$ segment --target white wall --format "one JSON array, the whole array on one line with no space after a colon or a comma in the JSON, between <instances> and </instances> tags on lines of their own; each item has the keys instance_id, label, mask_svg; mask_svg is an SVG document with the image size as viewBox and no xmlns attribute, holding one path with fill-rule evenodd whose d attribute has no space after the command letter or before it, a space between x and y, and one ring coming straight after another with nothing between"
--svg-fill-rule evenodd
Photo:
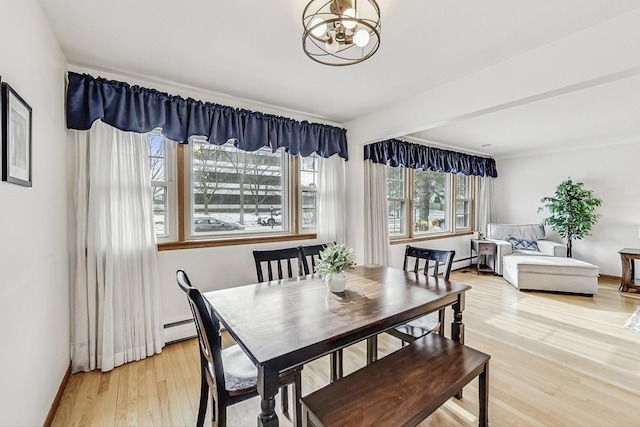
<instances>
[{"instance_id":1,"label":"white wall","mask_svg":"<svg viewBox=\"0 0 640 427\"><path fill-rule=\"evenodd\" d=\"M640 57L637 53L638 45L628 41L640 38L640 10L636 10L520 55L454 81L424 92L417 92L414 97L346 123L351 158L347 170L349 182L357 183L363 175L362 146L369 143L454 123L470 118L543 99L556 91L594 79L608 76L640 67ZM349 244L359 247L364 240L363 208L364 194L362 185L353 185L348 188L349 218ZM505 170L506 163L499 163L497 183L511 180L511 170ZM607 262L602 272L608 274L611 269ZM515 194L516 199L525 195ZM587 166L588 174L592 168ZM536 177L541 178L542 171Z\"/></svg>"},{"instance_id":2,"label":"white wall","mask_svg":"<svg viewBox=\"0 0 640 427\"><path fill-rule=\"evenodd\" d=\"M69 314L66 189L66 135L63 116L65 61L38 3L34 0L0 2L0 76L29 103L33 110L33 188L28 188L0 181L0 267L2 278L0 286L0 425L42 425L70 361L69 342Z\"/></svg>"},{"instance_id":3,"label":"white wall","mask_svg":"<svg viewBox=\"0 0 640 427\"><path fill-rule=\"evenodd\" d=\"M507 223L537 223L548 215L547 211L537 213L541 197L553 196L556 186L569 176L575 181L583 182L586 189L593 190L595 197L602 199L602 206L596 210L601 216L592 230L592 235L573 243L573 257L599 265L601 274L621 276L621 264L618 250L627 247L639 247L638 228L640 224L640 189L637 185L637 160L640 156L640 135L636 143L575 151L501 160L497 161L499 176L495 184L497 221ZM557 234L548 231L552 240L561 241Z\"/></svg>"}]
</instances>

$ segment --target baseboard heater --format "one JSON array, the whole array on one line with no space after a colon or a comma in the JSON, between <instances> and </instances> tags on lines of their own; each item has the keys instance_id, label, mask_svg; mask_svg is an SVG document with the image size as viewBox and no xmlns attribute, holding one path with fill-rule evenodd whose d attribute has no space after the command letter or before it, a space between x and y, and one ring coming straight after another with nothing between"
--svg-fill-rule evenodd
<instances>
[{"instance_id":1,"label":"baseboard heater","mask_svg":"<svg viewBox=\"0 0 640 427\"><path fill-rule=\"evenodd\" d=\"M164 325L164 332L163 336L165 345L166 345L186 340L191 339L197 336L193 319L188 319L169 323Z\"/></svg>"}]
</instances>

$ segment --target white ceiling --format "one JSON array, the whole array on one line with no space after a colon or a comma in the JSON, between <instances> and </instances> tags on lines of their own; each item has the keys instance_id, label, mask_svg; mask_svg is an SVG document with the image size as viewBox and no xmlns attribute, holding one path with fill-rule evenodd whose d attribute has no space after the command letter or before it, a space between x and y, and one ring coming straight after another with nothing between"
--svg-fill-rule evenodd
<instances>
[{"instance_id":1,"label":"white ceiling","mask_svg":"<svg viewBox=\"0 0 640 427\"><path fill-rule=\"evenodd\" d=\"M379 0L382 18L381 48L371 59L351 67L330 67L315 63L305 56L301 49L302 15L306 0L109 0L39 0L70 63L99 70L121 73L190 86L301 112L322 120L343 123L401 102L405 99L482 70L639 8L640 0L457 0ZM588 145L623 142L640 133L634 117L640 117L640 78L631 76L531 102L421 132L412 137L499 157L537 151Z\"/></svg>"}]
</instances>

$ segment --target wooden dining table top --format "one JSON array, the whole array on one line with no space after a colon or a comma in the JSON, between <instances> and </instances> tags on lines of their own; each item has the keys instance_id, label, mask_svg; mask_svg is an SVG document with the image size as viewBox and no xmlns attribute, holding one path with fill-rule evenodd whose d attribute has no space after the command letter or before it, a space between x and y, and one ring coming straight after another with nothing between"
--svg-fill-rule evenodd
<instances>
[{"instance_id":1,"label":"wooden dining table top","mask_svg":"<svg viewBox=\"0 0 640 427\"><path fill-rule=\"evenodd\" d=\"M310 361L330 352L456 302L461 294L470 289L468 285L378 265L359 265L347 272L347 290L341 293L330 292L320 275L310 275L207 292L204 296L212 307L212 311L256 365L271 364L273 368L283 369Z\"/></svg>"}]
</instances>

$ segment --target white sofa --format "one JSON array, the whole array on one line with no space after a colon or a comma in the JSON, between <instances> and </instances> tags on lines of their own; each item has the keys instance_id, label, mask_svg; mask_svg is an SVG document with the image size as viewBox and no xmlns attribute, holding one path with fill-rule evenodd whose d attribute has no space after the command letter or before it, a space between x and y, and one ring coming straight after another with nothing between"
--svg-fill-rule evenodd
<instances>
[{"instance_id":1,"label":"white sofa","mask_svg":"<svg viewBox=\"0 0 640 427\"><path fill-rule=\"evenodd\" d=\"M495 268L495 272L500 275L503 275L503 257L514 254L523 255L566 257L566 247L562 244L545 239L546 236L544 226L537 224L499 224L491 223L487 225L487 240L495 242L497 246ZM512 244L507 241L508 236L531 241L535 241L538 247L539 251L517 249L513 249Z\"/></svg>"}]
</instances>

